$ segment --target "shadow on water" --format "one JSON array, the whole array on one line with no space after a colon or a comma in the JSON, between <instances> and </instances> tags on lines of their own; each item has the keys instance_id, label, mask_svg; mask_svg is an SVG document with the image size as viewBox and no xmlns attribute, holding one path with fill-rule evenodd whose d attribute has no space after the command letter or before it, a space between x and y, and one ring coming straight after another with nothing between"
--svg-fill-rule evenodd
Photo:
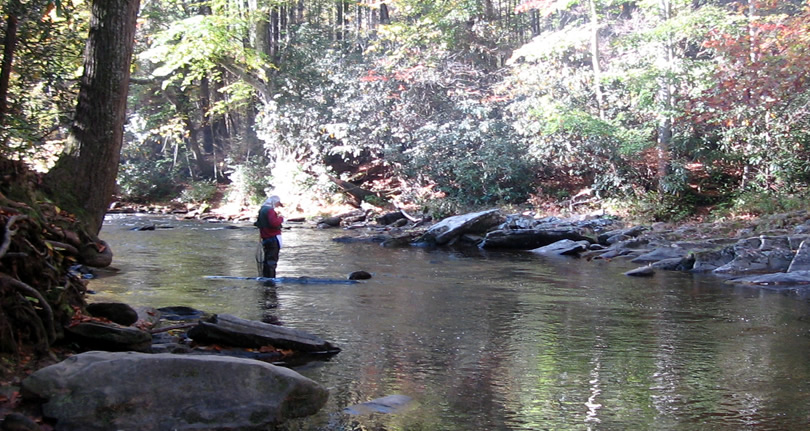
<instances>
[{"instance_id":1,"label":"shadow on water","mask_svg":"<svg viewBox=\"0 0 810 431\"><path fill-rule=\"evenodd\" d=\"M765 430L807 429L810 419L810 308L805 291L768 290L729 286L716 278L664 272L648 279L626 278L627 263L545 258L528 253L469 250L390 249L368 244L341 244L330 240L343 232L294 229L285 232L278 272L280 276L343 279L354 270L368 270L374 277L356 284L282 283L269 288L256 281L205 276L255 277L254 253L257 233L251 225L232 230L205 224L128 216L107 220L100 236L112 245L120 274L91 282L98 295L90 300L115 300L156 307L181 306L257 320L277 319L287 326L314 333L339 346L343 351L328 361L312 363L294 369L330 388L330 401L318 415L286 423L283 429L498 430L570 429ZM389 413L348 414L344 409L396 394L408 397L408 408ZM131 227L147 222L172 225L171 229L132 232Z\"/></svg>"}]
</instances>

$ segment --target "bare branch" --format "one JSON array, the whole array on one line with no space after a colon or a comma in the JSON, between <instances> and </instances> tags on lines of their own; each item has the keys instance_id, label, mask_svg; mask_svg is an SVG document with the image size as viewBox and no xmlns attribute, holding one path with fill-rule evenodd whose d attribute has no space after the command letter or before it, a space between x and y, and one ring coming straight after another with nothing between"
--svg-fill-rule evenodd
<instances>
[{"instance_id":1,"label":"bare branch","mask_svg":"<svg viewBox=\"0 0 810 431\"><path fill-rule=\"evenodd\" d=\"M45 314L46 321L44 322L48 332L48 338L49 344L54 341L56 336L55 334L53 312L51 307L39 291L25 283L6 274L0 272L0 281L7 283L18 290L20 293L37 299Z\"/></svg>"},{"instance_id":2,"label":"bare branch","mask_svg":"<svg viewBox=\"0 0 810 431\"><path fill-rule=\"evenodd\" d=\"M7 252L10 246L11 238L18 231L13 226L17 220L24 220L29 217L25 215L14 215L9 218L6 224L5 231L5 235L3 241L1 246L0 244L0 258L2 258Z\"/></svg>"}]
</instances>

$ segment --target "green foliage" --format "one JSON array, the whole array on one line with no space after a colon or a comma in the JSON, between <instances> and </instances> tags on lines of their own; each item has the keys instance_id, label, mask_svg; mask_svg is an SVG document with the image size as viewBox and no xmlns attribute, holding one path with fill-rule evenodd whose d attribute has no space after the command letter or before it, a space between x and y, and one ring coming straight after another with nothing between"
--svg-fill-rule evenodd
<instances>
[{"instance_id":1,"label":"green foliage","mask_svg":"<svg viewBox=\"0 0 810 431\"><path fill-rule=\"evenodd\" d=\"M67 2L57 2L60 13L44 13L52 2L44 0L35 0L24 2L2 2L4 18L13 13L18 19L17 42L15 46L12 74L10 78L7 98L8 110L3 117L0 126L0 155L34 162L39 170L49 168L53 161L51 156L59 150L75 106L75 98L78 91L78 79L82 58L82 51L86 37L88 16L86 5ZM20 10L12 10L15 3Z\"/></svg>"},{"instance_id":2,"label":"green foliage","mask_svg":"<svg viewBox=\"0 0 810 431\"><path fill-rule=\"evenodd\" d=\"M255 205L261 203L265 199L267 189L270 185L269 176L270 172L265 161L259 158L252 158L241 164L231 164L231 169L226 173L230 182L225 194L225 201L232 203L236 203L239 205Z\"/></svg>"},{"instance_id":3,"label":"green foliage","mask_svg":"<svg viewBox=\"0 0 810 431\"><path fill-rule=\"evenodd\" d=\"M169 161L163 160L156 163L142 160L132 160L122 163L119 169L118 188L120 197L127 201L144 203L155 202L172 198L179 191L175 180L176 172Z\"/></svg>"},{"instance_id":4,"label":"green foliage","mask_svg":"<svg viewBox=\"0 0 810 431\"><path fill-rule=\"evenodd\" d=\"M422 212L429 215L435 220L440 220L455 215L467 213L477 209L469 206L469 204L460 201L454 197L444 197L440 198L436 198L420 200L416 202L421 208Z\"/></svg>"},{"instance_id":5,"label":"green foliage","mask_svg":"<svg viewBox=\"0 0 810 431\"><path fill-rule=\"evenodd\" d=\"M622 199L620 205L625 212L633 219L642 222L677 222L682 221L694 214L695 208L693 200L687 195L679 195L664 193L648 192L642 195L630 198Z\"/></svg>"},{"instance_id":6,"label":"green foliage","mask_svg":"<svg viewBox=\"0 0 810 431\"><path fill-rule=\"evenodd\" d=\"M380 197L376 195L369 195L364 198L364 201L371 205L378 207L385 207L389 202L384 198Z\"/></svg>"},{"instance_id":7,"label":"green foliage","mask_svg":"<svg viewBox=\"0 0 810 431\"><path fill-rule=\"evenodd\" d=\"M411 159L407 171L410 176L419 177L423 182L435 184L437 190L443 192L447 197L464 205L492 205L496 203L515 203L525 201L534 190L534 164L527 147L522 145L509 125L502 120L486 118L487 112L483 110L469 115L457 121L440 124L429 123L415 131L415 146L402 155Z\"/></svg>"},{"instance_id":8,"label":"green foliage","mask_svg":"<svg viewBox=\"0 0 810 431\"><path fill-rule=\"evenodd\" d=\"M798 210L807 210L808 206L807 202L810 197L810 192L806 187L794 193L785 194L781 192L752 190L738 193L729 200L721 205L715 210L714 215L717 218L730 218L744 216L759 216L769 214L785 213Z\"/></svg>"},{"instance_id":9,"label":"green foliage","mask_svg":"<svg viewBox=\"0 0 810 431\"><path fill-rule=\"evenodd\" d=\"M141 200L174 193L173 182L191 182L181 199L202 199L209 184L195 182L204 173L228 176L228 200L243 205L259 203L269 191L325 197L336 193L332 178L367 182L363 186L402 184L443 194L445 200L422 202L440 215L480 206L519 203L538 191L561 199L569 195L570 182L600 190L600 196L640 195L636 213L667 221L684 217L691 205L719 202L730 192L801 191L810 181L810 83L805 72L810 66L810 13L802 2L759 2L753 21L732 2L671 2L672 14L664 14L658 1L597 0L595 17L582 1L526 1L517 9L509 2L403 0L389 4L390 22L380 24L380 2L353 4L340 10L346 23L335 23L337 3L329 1L186 2L179 0L157 0L143 5L130 103L133 109L123 156L121 192ZM65 134L46 135L48 130L65 130L73 102L84 21L60 21L31 12L27 20L11 97L13 114L3 126L3 154L43 155L39 142L59 141ZM596 77L591 48L593 18L599 21L599 82ZM659 127L671 120L672 141L658 144ZM712 198L678 199L692 190L712 190ZM273 29L273 17L283 13L288 26ZM658 169L660 160L668 164L664 177ZM33 12L45 3L27 2ZM749 39L749 28L756 29L756 39ZM647 189L665 193L643 195Z\"/></svg>"},{"instance_id":10,"label":"green foliage","mask_svg":"<svg viewBox=\"0 0 810 431\"><path fill-rule=\"evenodd\" d=\"M182 190L178 199L181 203L189 203L198 204L211 201L214 197L217 190L217 186L215 181L207 180L200 181L194 181L189 184Z\"/></svg>"}]
</instances>

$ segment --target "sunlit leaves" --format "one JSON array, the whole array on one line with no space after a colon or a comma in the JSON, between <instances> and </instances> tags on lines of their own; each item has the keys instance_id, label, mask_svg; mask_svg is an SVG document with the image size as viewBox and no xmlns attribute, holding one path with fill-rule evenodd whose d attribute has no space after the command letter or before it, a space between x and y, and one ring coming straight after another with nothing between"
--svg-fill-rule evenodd
<instances>
[{"instance_id":1,"label":"sunlit leaves","mask_svg":"<svg viewBox=\"0 0 810 431\"><path fill-rule=\"evenodd\" d=\"M807 131L810 124L810 113L806 107L810 84L806 71L810 66L810 50L807 43L810 32L810 5L803 12L791 15L781 13L782 3L758 3L754 15L740 15L709 31L703 46L714 53L714 85L706 89L688 105L690 119L708 133L715 133L722 149L727 152L729 158L741 160L751 174L749 178L743 180L746 184L768 187L779 184L785 187L792 185L796 178L804 178L810 161L807 146L810 135Z\"/></svg>"},{"instance_id":2,"label":"sunlit leaves","mask_svg":"<svg viewBox=\"0 0 810 431\"><path fill-rule=\"evenodd\" d=\"M181 74L183 87L194 81L204 77L213 70L224 58L230 58L261 74L263 62L256 53L246 49L239 39L239 33L233 31L234 26L238 28L247 24L239 20L227 17L208 15L196 15L175 22L166 30L155 35L151 48L142 53L142 58L153 61L158 67L151 73L158 77L171 78L181 70L186 73ZM173 80L166 79L164 87Z\"/></svg>"},{"instance_id":3,"label":"sunlit leaves","mask_svg":"<svg viewBox=\"0 0 810 431\"><path fill-rule=\"evenodd\" d=\"M87 10L69 3L40 0L22 2L7 1L2 4L4 17L14 13L18 19L17 44L8 48L14 48L7 104L9 108L4 117L0 137L3 143L0 147L0 153L6 156L14 155L27 160L47 159L59 145L63 136L60 132L67 123L75 106L75 99L78 88L78 78L81 74L82 52L87 32ZM59 16L53 10L56 6L61 12Z\"/></svg>"}]
</instances>

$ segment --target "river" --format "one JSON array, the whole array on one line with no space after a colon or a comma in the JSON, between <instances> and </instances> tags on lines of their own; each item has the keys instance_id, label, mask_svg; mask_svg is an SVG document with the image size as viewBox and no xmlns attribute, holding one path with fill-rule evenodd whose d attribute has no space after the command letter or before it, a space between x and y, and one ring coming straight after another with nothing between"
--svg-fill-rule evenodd
<instances>
[{"instance_id":1,"label":"river","mask_svg":"<svg viewBox=\"0 0 810 431\"><path fill-rule=\"evenodd\" d=\"M284 232L278 276L345 278L351 271L366 270L374 277L358 284L283 284L267 288L253 281L205 279L204 275L256 276L255 254L258 232L250 225L227 225L132 215L107 217L100 236L112 246L119 274L91 281L89 302L116 300L139 306L185 306L257 320L273 315L287 326L316 334L342 348L342 352L327 361L310 363L295 370L330 389L330 401L317 415L284 424L285 430L802 430L810 428L810 303L805 295L787 291L731 286L714 277L660 272L651 278L630 278L621 273L633 267L622 261L605 262L568 258L547 258L526 252L457 251L416 248L384 248L375 244L343 244L331 240L347 232L294 227ZM349 415L343 408L394 393L414 399L404 410L391 414ZM132 231L132 227L157 224L155 231Z\"/></svg>"}]
</instances>

